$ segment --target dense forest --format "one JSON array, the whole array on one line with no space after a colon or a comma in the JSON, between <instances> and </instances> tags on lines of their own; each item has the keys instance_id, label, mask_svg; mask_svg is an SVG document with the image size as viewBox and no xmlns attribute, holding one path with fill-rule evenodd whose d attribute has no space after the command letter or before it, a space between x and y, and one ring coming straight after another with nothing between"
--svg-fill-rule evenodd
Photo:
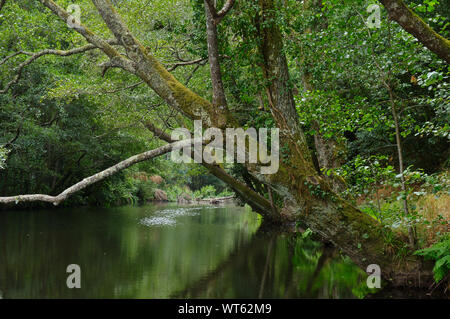
<instances>
[{"instance_id":1,"label":"dense forest","mask_svg":"<svg viewBox=\"0 0 450 319\"><path fill-rule=\"evenodd\" d=\"M248 205L273 227L295 226L310 230L338 247L364 270L370 264L381 265L383 278L396 285L447 287L450 262L450 190L449 186L450 90L450 4L448 0L163 0L0 0L0 210L62 206L109 206L144 204L153 200L185 201L236 196L240 203ZM175 163L169 159L174 143L170 133L179 127L193 131L193 120L203 120L204 128L280 128L280 168L275 174L260 175L257 163Z\"/></svg>"}]
</instances>

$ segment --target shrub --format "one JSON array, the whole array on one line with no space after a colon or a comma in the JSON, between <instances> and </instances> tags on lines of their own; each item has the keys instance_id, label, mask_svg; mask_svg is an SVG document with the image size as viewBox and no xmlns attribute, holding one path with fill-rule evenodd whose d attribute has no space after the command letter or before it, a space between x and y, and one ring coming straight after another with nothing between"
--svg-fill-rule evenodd
<instances>
[{"instance_id":1,"label":"shrub","mask_svg":"<svg viewBox=\"0 0 450 319\"><path fill-rule=\"evenodd\" d=\"M152 199L153 199L156 187L155 183L154 183L150 181L143 181L137 180L137 190L136 195L141 203L144 203Z\"/></svg>"},{"instance_id":2,"label":"shrub","mask_svg":"<svg viewBox=\"0 0 450 319\"><path fill-rule=\"evenodd\" d=\"M165 189L167 194L168 200L172 202L176 202L178 198L178 196L182 194L183 193L187 193L186 189L178 185L171 185Z\"/></svg>"},{"instance_id":3,"label":"shrub","mask_svg":"<svg viewBox=\"0 0 450 319\"><path fill-rule=\"evenodd\" d=\"M201 188L201 189L194 192L194 198L206 198L215 197L216 195L216 190L214 186L210 185L207 185Z\"/></svg>"}]
</instances>

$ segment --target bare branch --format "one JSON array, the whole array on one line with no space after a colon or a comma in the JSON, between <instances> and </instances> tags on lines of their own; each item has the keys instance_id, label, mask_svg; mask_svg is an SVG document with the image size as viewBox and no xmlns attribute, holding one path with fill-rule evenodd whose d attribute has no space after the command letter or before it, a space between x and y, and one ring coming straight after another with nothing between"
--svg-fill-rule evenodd
<instances>
[{"instance_id":1,"label":"bare branch","mask_svg":"<svg viewBox=\"0 0 450 319\"><path fill-rule=\"evenodd\" d=\"M231 9L233 7L235 0L227 0L222 9L217 12L217 11L214 5L211 1L212 0L205 0L205 2L209 9L214 20L214 24L217 25L225 16Z\"/></svg>"},{"instance_id":2,"label":"bare branch","mask_svg":"<svg viewBox=\"0 0 450 319\"><path fill-rule=\"evenodd\" d=\"M14 137L4 145L2 146L6 148L7 148L11 146L18 138L20 135L23 123L20 123L16 130L16 133Z\"/></svg>"},{"instance_id":3,"label":"bare branch","mask_svg":"<svg viewBox=\"0 0 450 319\"><path fill-rule=\"evenodd\" d=\"M185 85L187 86L194 75L199 68L201 66L205 64L203 63L199 63L201 64L197 64L195 68L193 70L187 77L185 80Z\"/></svg>"},{"instance_id":4,"label":"bare branch","mask_svg":"<svg viewBox=\"0 0 450 319\"><path fill-rule=\"evenodd\" d=\"M115 57L104 63L100 64L101 69L102 67L102 72L101 76L104 77L107 71L111 68L121 68L121 66L120 59L119 59Z\"/></svg>"},{"instance_id":5,"label":"bare branch","mask_svg":"<svg viewBox=\"0 0 450 319\"><path fill-rule=\"evenodd\" d=\"M234 4L235 0L227 0L227 2L226 2L221 10L217 12L217 16L215 20L216 25L221 21L226 14L230 11Z\"/></svg>"},{"instance_id":6,"label":"bare branch","mask_svg":"<svg viewBox=\"0 0 450 319\"><path fill-rule=\"evenodd\" d=\"M124 129L135 127L139 124L137 123L139 122L135 123L124 125L117 127L112 128L107 131L109 132L103 133L103 134L92 137L92 139L100 139L111 134L121 130Z\"/></svg>"},{"instance_id":7,"label":"bare branch","mask_svg":"<svg viewBox=\"0 0 450 319\"><path fill-rule=\"evenodd\" d=\"M170 67L166 69L170 72L176 69L177 67L182 66L198 64L208 59L206 58L198 58L200 59L192 60L193 61L179 62L174 64Z\"/></svg>"},{"instance_id":8,"label":"bare branch","mask_svg":"<svg viewBox=\"0 0 450 319\"><path fill-rule=\"evenodd\" d=\"M189 139L169 144L163 146L131 157L123 161L96 174L86 178L63 191L58 196L53 196L42 194L21 195L5 197L0 197L0 204L26 202L32 202L39 201L52 203L56 206L73 194L93 184L105 179L110 176L133 165L156 157L168 153L175 149L190 145L197 141L193 139Z\"/></svg>"},{"instance_id":9,"label":"bare branch","mask_svg":"<svg viewBox=\"0 0 450 319\"><path fill-rule=\"evenodd\" d=\"M6 84L4 89L0 90L0 94L3 94L7 92L13 84L16 84L19 80L22 74L23 69L30 64L39 58L46 55L69 56L85 52L90 50L97 49L96 45L89 44L84 46L65 51L61 50L48 49L40 51L35 53L21 50L4 58L0 63L0 65L4 64L8 60L18 55L23 54L31 57L20 64L17 68L16 75L11 81ZM112 40L107 41L112 44L116 44L118 41Z\"/></svg>"},{"instance_id":10,"label":"bare branch","mask_svg":"<svg viewBox=\"0 0 450 319\"><path fill-rule=\"evenodd\" d=\"M178 55L177 59L178 58L180 62L175 63L171 66L166 69L171 72L172 71L176 69L177 67L182 66L193 65L195 64L200 65L204 65L208 58L199 58L194 60L188 61L181 59ZM231 57L229 56L224 54L220 54L219 57L221 58L225 58L229 59Z\"/></svg>"},{"instance_id":11,"label":"bare branch","mask_svg":"<svg viewBox=\"0 0 450 319\"><path fill-rule=\"evenodd\" d=\"M23 51L20 51L16 52L10 55L5 57L5 58L0 61L0 65L2 65L8 61L10 59L21 54L27 54L27 53Z\"/></svg>"},{"instance_id":12,"label":"bare branch","mask_svg":"<svg viewBox=\"0 0 450 319\"><path fill-rule=\"evenodd\" d=\"M120 91L131 89L132 89L144 83L144 81L139 81L139 82L123 87L118 88L113 90L105 90L104 92L109 94L116 93Z\"/></svg>"}]
</instances>

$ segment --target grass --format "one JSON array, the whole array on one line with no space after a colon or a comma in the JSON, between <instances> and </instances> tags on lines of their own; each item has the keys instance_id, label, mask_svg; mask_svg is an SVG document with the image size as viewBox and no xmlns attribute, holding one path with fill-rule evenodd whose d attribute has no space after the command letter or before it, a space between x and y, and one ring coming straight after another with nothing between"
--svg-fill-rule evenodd
<instances>
[{"instance_id":1,"label":"grass","mask_svg":"<svg viewBox=\"0 0 450 319\"><path fill-rule=\"evenodd\" d=\"M419 237L424 240L424 246L427 247L436 242L440 236L450 231L450 195L446 192L440 192L436 194L427 194L420 197L415 204L418 214L424 218L424 222L417 225L417 229Z\"/></svg>"},{"instance_id":2,"label":"grass","mask_svg":"<svg viewBox=\"0 0 450 319\"><path fill-rule=\"evenodd\" d=\"M450 231L450 194L444 190L435 194L430 193L422 195L414 199L412 197L408 203L410 208L410 212L415 213L414 222L419 242L421 248L428 247L439 241L442 236ZM380 211L374 201L368 201L360 203L360 209L384 224L389 226L407 236L407 224L410 219L405 218L403 211L403 203L399 200L394 200L390 199L380 199Z\"/></svg>"}]
</instances>

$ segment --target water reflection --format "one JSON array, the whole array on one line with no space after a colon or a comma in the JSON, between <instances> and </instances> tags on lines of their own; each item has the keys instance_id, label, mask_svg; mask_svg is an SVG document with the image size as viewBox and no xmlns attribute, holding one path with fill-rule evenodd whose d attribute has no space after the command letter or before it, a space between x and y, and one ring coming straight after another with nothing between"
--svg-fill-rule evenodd
<instances>
[{"instance_id":1,"label":"water reflection","mask_svg":"<svg viewBox=\"0 0 450 319\"><path fill-rule=\"evenodd\" d=\"M212 271L184 289L173 294L172 297L191 298L330 298L363 298L368 292L365 283L366 275L347 258L340 256L334 248L324 246L309 239L303 239L298 236L278 234L266 234L257 232L248 244L235 250L228 258Z\"/></svg>"},{"instance_id":2,"label":"water reflection","mask_svg":"<svg viewBox=\"0 0 450 319\"><path fill-rule=\"evenodd\" d=\"M343 257L331 248L300 236L272 233L258 229L260 221L256 214L239 207L182 207L170 205L100 209L87 208L54 210L2 212L0 216L0 290L3 298L166 298L173 297L186 298L345 298L363 297L367 292L365 281L366 275L349 260ZM81 289L67 289L66 284L66 267L70 264L78 264L81 268Z\"/></svg>"}]
</instances>

